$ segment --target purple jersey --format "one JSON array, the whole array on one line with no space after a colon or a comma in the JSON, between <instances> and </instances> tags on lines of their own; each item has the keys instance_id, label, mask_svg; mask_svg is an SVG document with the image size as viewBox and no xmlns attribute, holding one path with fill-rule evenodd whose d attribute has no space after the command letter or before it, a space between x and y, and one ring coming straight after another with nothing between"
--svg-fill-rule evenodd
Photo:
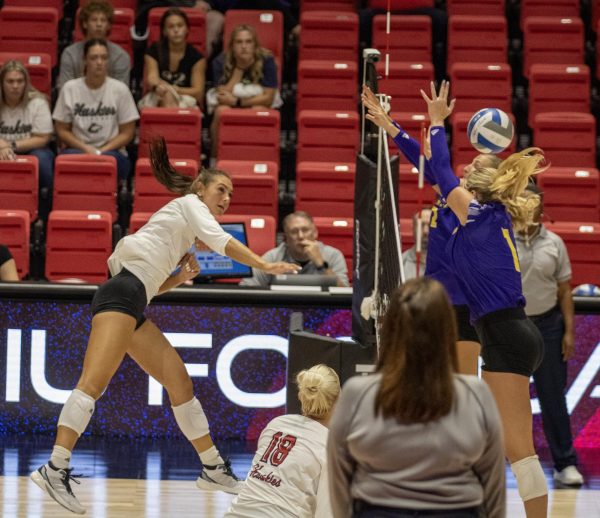
<instances>
[{"instance_id":1,"label":"purple jersey","mask_svg":"<svg viewBox=\"0 0 600 518\"><path fill-rule=\"evenodd\" d=\"M453 231L459 224L458 219L442 198L439 196L433 207L431 216L426 261L425 275L434 279L441 283L446 290L453 305L463 305L467 303L454 273L450 265L450 261L446 251L446 245ZM419 143L408 135L399 125L395 124L401 132L392 140L413 166L418 167L420 148ZM429 161L425 161L425 178L431 185L435 184L435 180Z\"/></svg>"},{"instance_id":2,"label":"purple jersey","mask_svg":"<svg viewBox=\"0 0 600 518\"><path fill-rule=\"evenodd\" d=\"M460 285L468 303L473 321L487 314L502 309L526 306L522 290L520 268L512 227L511 219L504 206L498 202L481 204L473 199L469 205L467 223L457 228L447 245L447 251Z\"/></svg>"}]
</instances>

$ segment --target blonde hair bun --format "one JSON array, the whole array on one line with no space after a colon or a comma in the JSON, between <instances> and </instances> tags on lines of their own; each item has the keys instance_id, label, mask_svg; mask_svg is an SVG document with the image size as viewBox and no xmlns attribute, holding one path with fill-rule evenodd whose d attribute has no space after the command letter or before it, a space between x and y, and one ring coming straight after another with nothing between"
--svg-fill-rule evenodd
<instances>
[{"instance_id":1,"label":"blonde hair bun","mask_svg":"<svg viewBox=\"0 0 600 518\"><path fill-rule=\"evenodd\" d=\"M296 377L296 382L298 386L298 395L302 409L302 414L308 417L323 418L329 413L338 397L341 389L339 377L333 369L323 364L318 364L308 369L300 371Z\"/></svg>"}]
</instances>

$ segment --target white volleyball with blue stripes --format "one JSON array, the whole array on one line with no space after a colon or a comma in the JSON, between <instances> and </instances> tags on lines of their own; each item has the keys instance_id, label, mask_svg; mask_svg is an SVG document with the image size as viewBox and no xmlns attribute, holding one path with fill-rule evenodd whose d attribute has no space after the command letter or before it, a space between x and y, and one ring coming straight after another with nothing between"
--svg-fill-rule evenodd
<instances>
[{"instance_id":1,"label":"white volleyball with blue stripes","mask_svg":"<svg viewBox=\"0 0 600 518\"><path fill-rule=\"evenodd\" d=\"M473 115L468 124L467 132L470 143L481 153L491 153L495 154L504 151L510 144L514 136L514 127L509 117L504 111L494 108L484 108Z\"/></svg>"}]
</instances>

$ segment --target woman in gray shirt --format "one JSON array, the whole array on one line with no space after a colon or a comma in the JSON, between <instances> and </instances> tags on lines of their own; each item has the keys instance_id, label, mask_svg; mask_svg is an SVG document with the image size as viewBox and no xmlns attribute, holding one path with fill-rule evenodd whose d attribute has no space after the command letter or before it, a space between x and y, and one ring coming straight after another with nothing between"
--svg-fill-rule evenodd
<instances>
[{"instance_id":1,"label":"woman in gray shirt","mask_svg":"<svg viewBox=\"0 0 600 518\"><path fill-rule=\"evenodd\" d=\"M427 278L419 278L407 282L392 295L382 328L380 355L376 375L352 378L345 384L332 418L327 449L333 517L366 517L441 516L455 518L483 516L502 518L505 514L505 475L501 424L495 402L486 384L474 376L456 375L455 345L457 334L451 307L441 283Z\"/></svg>"}]
</instances>

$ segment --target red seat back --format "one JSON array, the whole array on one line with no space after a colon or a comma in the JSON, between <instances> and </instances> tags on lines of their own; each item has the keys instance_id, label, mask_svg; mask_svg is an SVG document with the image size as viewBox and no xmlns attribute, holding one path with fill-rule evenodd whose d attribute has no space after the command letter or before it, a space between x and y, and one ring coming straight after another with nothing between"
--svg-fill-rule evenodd
<instances>
[{"instance_id":1,"label":"red seat back","mask_svg":"<svg viewBox=\"0 0 600 518\"><path fill-rule=\"evenodd\" d=\"M201 149L201 123L202 115L199 109L167 108L143 108L140 114L140 144L138 148L138 157L149 157L149 144L156 138L163 136L166 140L170 158L199 160Z\"/></svg>"},{"instance_id":2,"label":"red seat back","mask_svg":"<svg viewBox=\"0 0 600 518\"><path fill-rule=\"evenodd\" d=\"M579 0L521 0L520 5L520 25L523 29L525 20L530 17L538 16L549 17L559 17L563 18L574 17L578 17L580 13L580 4Z\"/></svg>"},{"instance_id":3,"label":"red seat back","mask_svg":"<svg viewBox=\"0 0 600 518\"><path fill-rule=\"evenodd\" d=\"M63 18L63 12L64 0L4 0L4 6L15 7L52 8L56 9L58 16L59 20Z\"/></svg>"},{"instance_id":4,"label":"red seat back","mask_svg":"<svg viewBox=\"0 0 600 518\"><path fill-rule=\"evenodd\" d=\"M390 32L389 41L386 34L387 20L386 15L377 15L373 18L372 33L372 47L378 49L384 54L389 42L390 63L410 61L417 63L430 63L432 59L431 19L427 16L390 15Z\"/></svg>"},{"instance_id":5,"label":"red seat back","mask_svg":"<svg viewBox=\"0 0 600 518\"><path fill-rule=\"evenodd\" d=\"M489 16L505 16L505 4L504 0L447 0L446 7L448 15L466 15Z\"/></svg>"},{"instance_id":6,"label":"red seat back","mask_svg":"<svg viewBox=\"0 0 600 518\"><path fill-rule=\"evenodd\" d=\"M346 260L348 271L352 273L353 249L353 236L354 222L353 218L333 217L314 217L313 221L318 230L318 240L327 245L331 246L340 250Z\"/></svg>"},{"instance_id":7,"label":"red seat back","mask_svg":"<svg viewBox=\"0 0 600 518\"><path fill-rule=\"evenodd\" d=\"M323 11L346 12L356 12L356 2L353 0L300 0L300 7L302 12L307 11Z\"/></svg>"},{"instance_id":8,"label":"red seat back","mask_svg":"<svg viewBox=\"0 0 600 518\"><path fill-rule=\"evenodd\" d=\"M447 62L448 69L454 62L476 62L490 64L507 63L507 24L505 16L488 16L454 15L449 17L448 33Z\"/></svg>"},{"instance_id":9,"label":"red seat back","mask_svg":"<svg viewBox=\"0 0 600 518\"><path fill-rule=\"evenodd\" d=\"M34 156L22 155L13 161L0 161L0 177L2 180L2 187L0 190L0 208L13 210L17 209L27 211L32 222L37 219L38 205L38 159Z\"/></svg>"},{"instance_id":10,"label":"red seat back","mask_svg":"<svg viewBox=\"0 0 600 518\"><path fill-rule=\"evenodd\" d=\"M206 57L206 15L204 11L200 9L181 7L180 9L186 14L190 25L187 40L191 44ZM150 45L160 39L160 21L163 14L169 8L165 7L156 7L149 10L148 21L149 34L147 44Z\"/></svg>"},{"instance_id":11,"label":"red seat back","mask_svg":"<svg viewBox=\"0 0 600 518\"><path fill-rule=\"evenodd\" d=\"M269 250L275 247L276 237L276 219L270 216L259 216L232 214L227 214L216 218L221 223L230 223L243 222L245 226L249 248L258 255L262 255Z\"/></svg>"},{"instance_id":12,"label":"red seat back","mask_svg":"<svg viewBox=\"0 0 600 518\"><path fill-rule=\"evenodd\" d=\"M341 112L321 110L304 110L299 113L298 120L298 130L297 163L304 161L329 161L351 163L355 162L359 141L359 118L357 112Z\"/></svg>"},{"instance_id":13,"label":"red seat back","mask_svg":"<svg viewBox=\"0 0 600 518\"><path fill-rule=\"evenodd\" d=\"M392 96L391 105L395 111L410 112L420 112L427 109L420 92L421 88L428 93L430 90L429 86L434 77L433 65L429 62L420 63L412 62L395 62L389 64L389 75L385 78L385 63L379 62L376 67L378 74L382 77L379 81L379 92Z\"/></svg>"},{"instance_id":14,"label":"red seat back","mask_svg":"<svg viewBox=\"0 0 600 518\"><path fill-rule=\"evenodd\" d=\"M355 62L358 55L358 15L351 12L319 11L303 11L300 20L302 31L300 41L299 60L319 58L320 59Z\"/></svg>"},{"instance_id":15,"label":"red seat back","mask_svg":"<svg viewBox=\"0 0 600 518\"><path fill-rule=\"evenodd\" d=\"M15 261L17 268L17 272L20 279L28 275L30 262L30 219L29 212L22 210L12 210L0 209L0 242L8 247Z\"/></svg>"},{"instance_id":16,"label":"red seat back","mask_svg":"<svg viewBox=\"0 0 600 518\"><path fill-rule=\"evenodd\" d=\"M298 66L297 112L306 109L318 109L325 107L332 110L347 111L355 110L358 102L358 68L356 62L339 62L327 60L301 60Z\"/></svg>"},{"instance_id":17,"label":"red seat back","mask_svg":"<svg viewBox=\"0 0 600 518\"><path fill-rule=\"evenodd\" d=\"M18 60L24 65L30 76L33 87L50 97L52 84L52 63L50 55L46 53L35 54L22 52L0 52L0 66L11 60Z\"/></svg>"}]
</instances>

